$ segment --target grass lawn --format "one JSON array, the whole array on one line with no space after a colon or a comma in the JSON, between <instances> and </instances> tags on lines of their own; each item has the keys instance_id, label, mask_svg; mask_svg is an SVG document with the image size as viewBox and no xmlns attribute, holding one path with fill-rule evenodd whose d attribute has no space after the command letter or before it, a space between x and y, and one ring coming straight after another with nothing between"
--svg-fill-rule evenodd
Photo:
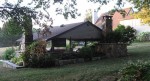
<instances>
[{"instance_id":1,"label":"grass lawn","mask_svg":"<svg viewBox=\"0 0 150 81\"><path fill-rule=\"evenodd\" d=\"M27 68L14 70L10 69L2 68L1 65L2 65L0 62L0 81L97 81L106 75L111 75L117 72L120 68L124 67L127 62L132 61L141 60L148 61L150 57L150 42L145 42L147 43L135 43L129 46L128 45L128 50L129 56L125 57L118 58L106 59L101 60L97 61L87 62L88 63L74 64L60 67L46 68Z\"/></svg>"}]
</instances>

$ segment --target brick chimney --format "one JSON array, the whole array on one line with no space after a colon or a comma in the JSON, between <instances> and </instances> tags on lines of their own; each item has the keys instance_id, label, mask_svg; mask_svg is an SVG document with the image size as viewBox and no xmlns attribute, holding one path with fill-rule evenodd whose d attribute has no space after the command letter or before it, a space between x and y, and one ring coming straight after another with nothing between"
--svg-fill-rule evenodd
<instances>
[{"instance_id":1,"label":"brick chimney","mask_svg":"<svg viewBox=\"0 0 150 81\"><path fill-rule=\"evenodd\" d=\"M103 16L103 18L105 22L103 29L103 32L104 36L107 36L108 33L112 32L112 16Z\"/></svg>"}]
</instances>

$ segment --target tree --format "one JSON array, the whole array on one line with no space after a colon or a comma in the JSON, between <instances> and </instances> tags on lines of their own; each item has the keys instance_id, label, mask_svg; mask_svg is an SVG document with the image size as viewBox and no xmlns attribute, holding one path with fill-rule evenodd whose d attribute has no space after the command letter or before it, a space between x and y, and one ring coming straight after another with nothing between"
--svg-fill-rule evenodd
<instances>
[{"instance_id":1,"label":"tree","mask_svg":"<svg viewBox=\"0 0 150 81\"><path fill-rule=\"evenodd\" d=\"M23 33L22 30L22 28L20 27L18 27L17 23L13 21L15 20L11 19L9 20L3 24L2 31L4 35L12 36L10 35L14 36L17 35L19 35Z\"/></svg>"},{"instance_id":2,"label":"tree","mask_svg":"<svg viewBox=\"0 0 150 81\"><path fill-rule=\"evenodd\" d=\"M77 5L76 0L30 0L32 1L26 4L27 5L22 5L22 3L26 0L17 0L17 3L15 4L12 3L7 0L5 0L5 1L0 7L0 17L2 20L6 20L11 18L17 23L18 27L23 27L25 34L25 45L26 47L30 45L33 42L32 27L33 24L32 23L34 19L35 23L40 25L41 26L44 24L39 22L41 21L39 20L43 20L45 22L52 21L50 14L48 11L49 7L50 9L51 5L53 5L57 3L58 4L63 4L63 7L61 6L57 8L56 9L57 14L62 14L67 19L70 15L73 18L75 18L81 14L78 13L78 9L74 6ZM87 1L91 1L95 3L98 2L102 5L109 3L110 0L89 0ZM118 0L118 4L119 2L121 5L122 0ZM26 52L25 54L27 54Z\"/></svg>"},{"instance_id":3,"label":"tree","mask_svg":"<svg viewBox=\"0 0 150 81\"><path fill-rule=\"evenodd\" d=\"M92 10L90 9L86 11L85 17L84 21L88 21L92 22Z\"/></svg>"},{"instance_id":4,"label":"tree","mask_svg":"<svg viewBox=\"0 0 150 81\"><path fill-rule=\"evenodd\" d=\"M127 0L130 1L133 5L134 3L135 9L136 7L139 11L133 15L137 18L140 18L144 24L150 24L150 14L149 16L150 12L150 0Z\"/></svg>"},{"instance_id":5,"label":"tree","mask_svg":"<svg viewBox=\"0 0 150 81\"><path fill-rule=\"evenodd\" d=\"M0 40L4 47L5 46L13 46L16 41L20 36L21 38L21 36L23 32L21 27L17 27L18 25L13 21L15 20L11 19L9 20L3 24L3 26L1 30Z\"/></svg>"},{"instance_id":6,"label":"tree","mask_svg":"<svg viewBox=\"0 0 150 81\"><path fill-rule=\"evenodd\" d=\"M0 15L1 19L5 20L10 18L14 19L16 23L22 27L23 27L23 28L25 32L25 38L26 38L25 42L26 46L30 45L32 43L33 39L32 30L31 32L32 28L32 21L35 20L35 23L40 25L41 27L43 24L44 23L40 23L40 20L44 19L44 22L51 21L52 21L50 14L47 10L49 9L52 4L53 6L52 1L48 0L31 0L31 2L30 2L25 6L20 5L22 4L24 0L17 0L19 1L15 4L11 4L13 3L8 2L8 0L5 0L5 2L0 8ZM77 8L76 10L74 5L76 5L76 0L69 0L69 4L68 2L64 3L64 8L58 8L55 10L59 13L57 14L63 14L66 19L69 15L73 18L75 18L77 13ZM56 3L62 4L63 0L53 0L54 5ZM32 8L31 6L32 4Z\"/></svg>"},{"instance_id":7,"label":"tree","mask_svg":"<svg viewBox=\"0 0 150 81\"><path fill-rule=\"evenodd\" d=\"M42 26L46 23L40 23L40 20L43 20L45 22L52 21L50 14L47 10L49 9L51 5L53 5L57 3L58 4L64 4L64 7L56 8L56 13L57 11L59 15L60 14L64 15L65 18L69 18L67 17L70 16L73 18L77 18L75 17L80 14L77 13L78 10L75 8L76 2L76 0L69 0L65 2L63 1L65 0L31 0L31 2L30 2L25 5L20 5L26 0L18 0L16 4L13 4L7 0L5 0L5 1L0 7L0 18L5 21L6 20L11 18L12 19L17 23L18 27L22 27L24 29L25 35L25 48L26 48L33 42L32 27L33 19L35 22L35 24L37 24L41 26ZM26 54L27 54L26 50L25 53Z\"/></svg>"},{"instance_id":8,"label":"tree","mask_svg":"<svg viewBox=\"0 0 150 81\"><path fill-rule=\"evenodd\" d=\"M143 24L149 24L150 26L150 8L145 7L143 8L138 12L134 14L134 17L139 18L141 19Z\"/></svg>"},{"instance_id":9,"label":"tree","mask_svg":"<svg viewBox=\"0 0 150 81\"><path fill-rule=\"evenodd\" d=\"M139 9L140 10L143 8L148 7L146 8L150 8L150 0L127 0L130 2L133 4L134 4L135 8Z\"/></svg>"}]
</instances>

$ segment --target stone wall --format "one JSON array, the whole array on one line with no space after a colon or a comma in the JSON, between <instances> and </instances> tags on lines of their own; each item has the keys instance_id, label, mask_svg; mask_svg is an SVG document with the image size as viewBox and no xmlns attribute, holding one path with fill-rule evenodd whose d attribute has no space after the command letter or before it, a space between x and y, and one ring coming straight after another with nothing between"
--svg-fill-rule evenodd
<instances>
[{"instance_id":1,"label":"stone wall","mask_svg":"<svg viewBox=\"0 0 150 81\"><path fill-rule=\"evenodd\" d=\"M110 58L113 57L117 57L126 56L127 54L127 44L123 44L111 43L101 43L103 44L98 44L96 47L97 52L102 53L106 55L106 57Z\"/></svg>"}]
</instances>

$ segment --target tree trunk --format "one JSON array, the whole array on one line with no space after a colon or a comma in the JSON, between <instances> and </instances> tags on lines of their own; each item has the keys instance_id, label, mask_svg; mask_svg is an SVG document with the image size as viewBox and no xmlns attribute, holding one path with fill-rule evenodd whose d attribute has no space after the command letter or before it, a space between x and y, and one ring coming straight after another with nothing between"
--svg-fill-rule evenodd
<instances>
[{"instance_id":1,"label":"tree trunk","mask_svg":"<svg viewBox=\"0 0 150 81\"><path fill-rule=\"evenodd\" d=\"M28 66L29 59L28 56L29 56L28 53L29 55L28 47L31 43L32 45L33 39L32 26L32 19L29 17L27 16L23 19L26 21L22 24L24 25L23 28L24 26L25 36L25 56L24 65L25 67Z\"/></svg>"}]
</instances>

